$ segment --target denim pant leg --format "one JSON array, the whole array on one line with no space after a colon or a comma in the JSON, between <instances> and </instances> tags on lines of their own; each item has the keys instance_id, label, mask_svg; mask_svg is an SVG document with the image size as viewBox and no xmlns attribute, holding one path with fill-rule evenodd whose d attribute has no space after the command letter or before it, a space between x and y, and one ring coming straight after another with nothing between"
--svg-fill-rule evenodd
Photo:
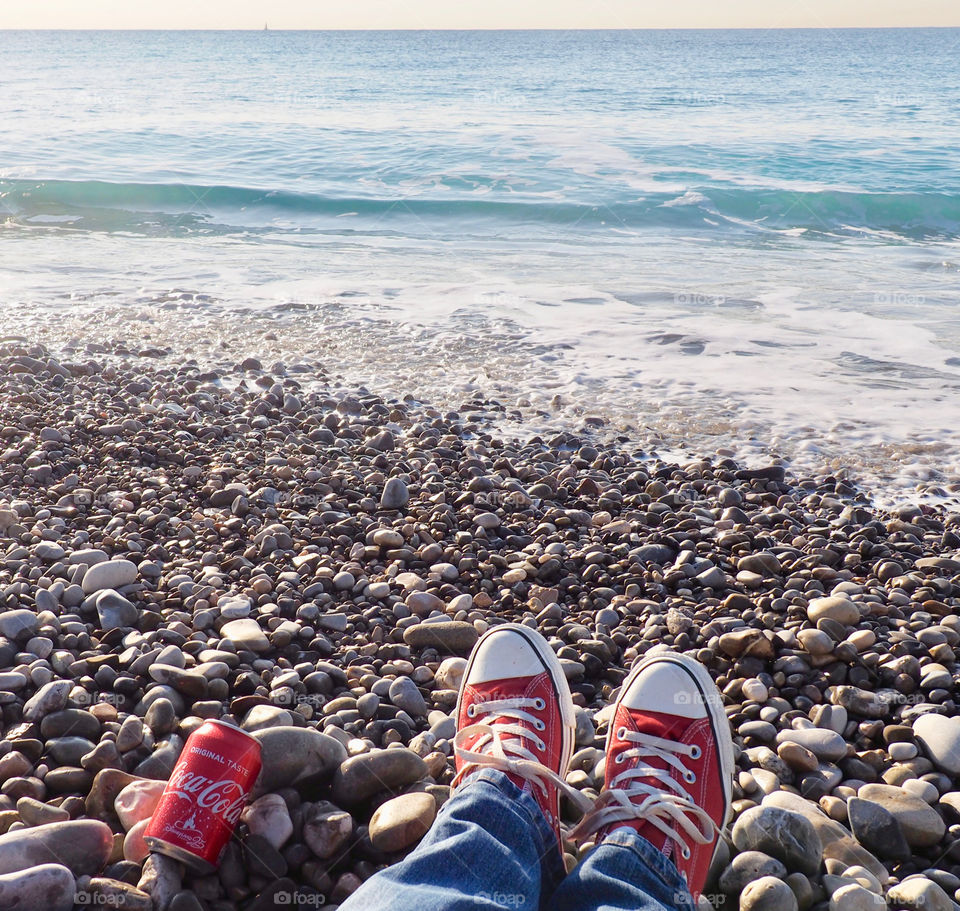
<instances>
[{"instance_id":1,"label":"denim pant leg","mask_svg":"<svg viewBox=\"0 0 960 911\"><path fill-rule=\"evenodd\" d=\"M500 771L486 768L472 775L441 809L434 824L417 848L402 860L372 876L339 908L350 911L536 911L552 893L565 872L556 838L534 798L517 787Z\"/></svg>"},{"instance_id":2,"label":"denim pant leg","mask_svg":"<svg viewBox=\"0 0 960 911\"><path fill-rule=\"evenodd\" d=\"M695 907L686 884L674 865L648 842L629 829L619 829L594 848L557 889L551 903L551 911L692 911Z\"/></svg>"}]
</instances>

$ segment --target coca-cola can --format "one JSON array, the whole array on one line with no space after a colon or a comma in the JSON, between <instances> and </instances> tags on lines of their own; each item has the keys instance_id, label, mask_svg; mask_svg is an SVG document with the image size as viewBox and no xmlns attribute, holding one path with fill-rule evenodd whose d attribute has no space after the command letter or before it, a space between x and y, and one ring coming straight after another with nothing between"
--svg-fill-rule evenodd
<instances>
[{"instance_id":1,"label":"coca-cola can","mask_svg":"<svg viewBox=\"0 0 960 911\"><path fill-rule=\"evenodd\" d=\"M207 720L191 734L161 796L159 803L144 833L144 842L154 851L173 857L197 872L209 873L216 869L220 856L234 829L261 768L261 750L259 742L247 733L223 722Z\"/></svg>"}]
</instances>

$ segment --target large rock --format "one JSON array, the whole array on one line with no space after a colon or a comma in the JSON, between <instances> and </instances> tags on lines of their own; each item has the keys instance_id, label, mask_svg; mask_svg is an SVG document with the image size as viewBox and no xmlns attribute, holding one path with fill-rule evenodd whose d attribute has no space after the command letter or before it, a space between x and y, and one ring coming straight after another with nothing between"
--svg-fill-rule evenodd
<instances>
[{"instance_id":1,"label":"large rock","mask_svg":"<svg viewBox=\"0 0 960 911\"><path fill-rule=\"evenodd\" d=\"M853 626L859 623L861 615L859 609L856 604L843 595L815 599L810 602L807 609L807 615L811 622L815 623L821 619L826 618L846 626Z\"/></svg>"},{"instance_id":2,"label":"large rock","mask_svg":"<svg viewBox=\"0 0 960 911\"><path fill-rule=\"evenodd\" d=\"M89 740L98 740L101 729L101 724L95 716L84 710L70 708L46 715L43 719L40 726L41 737L45 740L67 736L83 737Z\"/></svg>"},{"instance_id":3,"label":"large rock","mask_svg":"<svg viewBox=\"0 0 960 911\"><path fill-rule=\"evenodd\" d=\"M729 895L738 895L751 882L766 876L772 876L781 879L786 877L787 871L784 865L777 859L758 851L746 851L735 856L719 878L719 884L721 891Z\"/></svg>"},{"instance_id":4,"label":"large rock","mask_svg":"<svg viewBox=\"0 0 960 911\"><path fill-rule=\"evenodd\" d=\"M764 635L762 631L754 628L742 628L721 635L718 644L720 650L731 658L752 657L767 661L775 656L772 641Z\"/></svg>"},{"instance_id":5,"label":"large rock","mask_svg":"<svg viewBox=\"0 0 960 911\"><path fill-rule=\"evenodd\" d=\"M275 727L291 727L294 723L291 713L277 706L265 704L253 706L247 713L241 725L242 729L251 733Z\"/></svg>"},{"instance_id":6,"label":"large rock","mask_svg":"<svg viewBox=\"0 0 960 911\"><path fill-rule=\"evenodd\" d=\"M909 845L913 848L930 847L939 843L945 834L946 828L945 823L936 810L923 800L895 786L871 783L862 786L857 795L864 800L875 802L887 810L897 821Z\"/></svg>"},{"instance_id":7,"label":"large rock","mask_svg":"<svg viewBox=\"0 0 960 911\"><path fill-rule=\"evenodd\" d=\"M942 771L954 778L960 776L960 717L947 717L931 713L919 716L913 723L913 730L916 737L933 763Z\"/></svg>"},{"instance_id":8,"label":"large rock","mask_svg":"<svg viewBox=\"0 0 960 911\"><path fill-rule=\"evenodd\" d=\"M795 894L786 883L772 876L765 876L748 884L741 894L739 904L740 911L798 911L798 904Z\"/></svg>"},{"instance_id":9,"label":"large rock","mask_svg":"<svg viewBox=\"0 0 960 911\"><path fill-rule=\"evenodd\" d=\"M0 836L0 874L11 873L42 865L59 864L68 868L76 875L91 875L100 871L110 855L113 845L113 833L105 823L89 819L52 823L31 828L16 830Z\"/></svg>"},{"instance_id":10,"label":"large rock","mask_svg":"<svg viewBox=\"0 0 960 911\"><path fill-rule=\"evenodd\" d=\"M427 793L408 793L387 801L377 808L371 819L369 826L369 838L375 849L387 853L392 853L400 851L413 845L424 836L432 824L436 815L436 801L432 795Z\"/></svg>"},{"instance_id":11,"label":"large rock","mask_svg":"<svg viewBox=\"0 0 960 911\"><path fill-rule=\"evenodd\" d=\"M266 635L255 619L247 618L230 621L223 625L220 631L221 636L230 640L240 648L255 652L263 652L270 649L270 643Z\"/></svg>"},{"instance_id":12,"label":"large rock","mask_svg":"<svg viewBox=\"0 0 960 911\"><path fill-rule=\"evenodd\" d=\"M97 773L94 778L89 791L85 800L85 812L87 816L97 820L109 822L115 818L115 801L120 792L131 783L139 779L135 776L122 770L111 768L107 768Z\"/></svg>"},{"instance_id":13,"label":"large rock","mask_svg":"<svg viewBox=\"0 0 960 911\"><path fill-rule=\"evenodd\" d=\"M127 559L115 559L98 563L89 567L83 576L81 584L82 589L85 594L90 594L107 589L117 589L125 585L131 584L137 580L137 566Z\"/></svg>"},{"instance_id":14,"label":"large rock","mask_svg":"<svg viewBox=\"0 0 960 911\"><path fill-rule=\"evenodd\" d=\"M811 752L820 759L833 762L843 758L847 751L847 744L841 735L829 730L814 728L806 729L790 729L779 732L776 738L778 744L789 742L798 744Z\"/></svg>"},{"instance_id":15,"label":"large rock","mask_svg":"<svg viewBox=\"0 0 960 911\"><path fill-rule=\"evenodd\" d=\"M129 884L119 880L103 877L94 877L89 881L84 894L84 901L77 903L91 906L124 909L124 911L154 911L154 904L150 895L143 891Z\"/></svg>"},{"instance_id":16,"label":"large rock","mask_svg":"<svg viewBox=\"0 0 960 911\"><path fill-rule=\"evenodd\" d=\"M857 883L846 883L832 893L829 906L829 911L886 911L887 905L882 896L874 893Z\"/></svg>"},{"instance_id":17,"label":"large rock","mask_svg":"<svg viewBox=\"0 0 960 911\"><path fill-rule=\"evenodd\" d=\"M909 911L954 911L955 906L952 900L940 886L924 876L919 875L909 877L890 889L887 896L889 903L892 907L911 909Z\"/></svg>"},{"instance_id":18,"label":"large rock","mask_svg":"<svg viewBox=\"0 0 960 911\"><path fill-rule=\"evenodd\" d=\"M848 816L851 830L859 842L878 857L899 861L909 860L911 853L910 848L896 819L881 805L872 801L852 797L847 803Z\"/></svg>"},{"instance_id":19,"label":"large rock","mask_svg":"<svg viewBox=\"0 0 960 911\"><path fill-rule=\"evenodd\" d=\"M0 672L0 692L12 693L24 688L27 682L27 677L19 672L8 671L4 672ZM15 650L11 644L8 644L12 656Z\"/></svg>"},{"instance_id":20,"label":"large rock","mask_svg":"<svg viewBox=\"0 0 960 911\"><path fill-rule=\"evenodd\" d=\"M49 739L46 745L46 751L55 761L55 765L75 767L79 765L81 758L94 749L96 744L83 737L68 736Z\"/></svg>"},{"instance_id":21,"label":"large rock","mask_svg":"<svg viewBox=\"0 0 960 911\"><path fill-rule=\"evenodd\" d=\"M919 569L937 569L952 574L960 573L960 555L952 557L943 556L925 557L917 560L915 566Z\"/></svg>"},{"instance_id":22,"label":"large rock","mask_svg":"<svg viewBox=\"0 0 960 911\"><path fill-rule=\"evenodd\" d=\"M428 768L423 759L411 750L403 748L375 750L352 757L341 764L334 776L333 787L333 800L338 806L353 807L364 802L377 793L407 786L428 775Z\"/></svg>"},{"instance_id":23,"label":"large rock","mask_svg":"<svg viewBox=\"0 0 960 911\"><path fill-rule=\"evenodd\" d=\"M397 678L390 683L388 693L391 703L414 717L426 716L428 710L425 700L418 687L409 677L403 676Z\"/></svg>"},{"instance_id":24,"label":"large rock","mask_svg":"<svg viewBox=\"0 0 960 911\"><path fill-rule=\"evenodd\" d=\"M410 610L415 615L419 617L428 615L435 610L442 610L445 606L445 602L437 596L430 592L422 591L412 591L407 596L404 603Z\"/></svg>"},{"instance_id":25,"label":"large rock","mask_svg":"<svg viewBox=\"0 0 960 911\"><path fill-rule=\"evenodd\" d=\"M803 649L813 656L820 656L830 654L836 646L834 640L822 630L811 628L801 630L797 633L797 637Z\"/></svg>"},{"instance_id":26,"label":"large rock","mask_svg":"<svg viewBox=\"0 0 960 911\"><path fill-rule=\"evenodd\" d=\"M138 779L127 785L117 796L114 802L114 810L125 831L129 831L138 822L151 818L158 804L166 784L165 781Z\"/></svg>"},{"instance_id":27,"label":"large rock","mask_svg":"<svg viewBox=\"0 0 960 911\"><path fill-rule=\"evenodd\" d=\"M379 528L373 532L372 540L378 546L387 549L394 549L402 547L405 541L404 536L398 531L388 528Z\"/></svg>"},{"instance_id":28,"label":"large rock","mask_svg":"<svg viewBox=\"0 0 960 911\"><path fill-rule=\"evenodd\" d=\"M65 866L54 863L44 863L37 866L16 872L0 875L0 910L5 911L59 911L70 911L74 907L75 881L73 873Z\"/></svg>"},{"instance_id":29,"label":"large rock","mask_svg":"<svg viewBox=\"0 0 960 911\"><path fill-rule=\"evenodd\" d=\"M175 897L182 890L182 867L176 860L161 854L151 853L143 863L142 874L136 887L149 894L153 900L154 906L154 911L167 911Z\"/></svg>"},{"instance_id":30,"label":"large rock","mask_svg":"<svg viewBox=\"0 0 960 911\"><path fill-rule=\"evenodd\" d=\"M460 621L442 621L434 623L423 623L408 627L404 632L404 642L414 648L433 648L442 653L458 655L468 655L478 639L478 633L473 624Z\"/></svg>"},{"instance_id":31,"label":"large rock","mask_svg":"<svg viewBox=\"0 0 960 911\"><path fill-rule=\"evenodd\" d=\"M251 734L261 745L262 770L254 788L254 797L282 788L321 779L329 775L347 759L346 748L337 739L310 728L272 727Z\"/></svg>"},{"instance_id":32,"label":"large rock","mask_svg":"<svg viewBox=\"0 0 960 911\"><path fill-rule=\"evenodd\" d=\"M167 665L156 663L149 668L149 675L157 682L171 687L183 695L191 702L204 699L208 690L208 681L202 674Z\"/></svg>"},{"instance_id":33,"label":"large rock","mask_svg":"<svg viewBox=\"0 0 960 911\"><path fill-rule=\"evenodd\" d=\"M269 793L260 797L244 810L242 817L252 834L262 837L276 849L280 849L293 833L294 829L287 805L281 794Z\"/></svg>"},{"instance_id":34,"label":"large rock","mask_svg":"<svg viewBox=\"0 0 960 911\"><path fill-rule=\"evenodd\" d=\"M149 820L142 820L134 825L126 834L123 843L123 858L141 865L151 851L147 844L144 837Z\"/></svg>"},{"instance_id":35,"label":"large rock","mask_svg":"<svg viewBox=\"0 0 960 911\"><path fill-rule=\"evenodd\" d=\"M851 715L874 719L880 719L888 716L891 709L890 701L870 691L851 685L839 685L828 688L828 692L833 703L846 709Z\"/></svg>"},{"instance_id":36,"label":"large rock","mask_svg":"<svg viewBox=\"0 0 960 911\"><path fill-rule=\"evenodd\" d=\"M805 817L815 828L823 848L823 858L836 860L848 867L858 865L863 867L882 884L889 881L890 875L884 866L868 851L856 842L850 833L844 826L828 817L815 805L799 795L778 789L763 798L763 806L776 806Z\"/></svg>"},{"instance_id":37,"label":"large rock","mask_svg":"<svg viewBox=\"0 0 960 911\"><path fill-rule=\"evenodd\" d=\"M175 734L170 734L159 743L152 753L136 766L134 770L135 774L141 777L161 781L165 781L170 777L184 747L184 740Z\"/></svg>"},{"instance_id":38,"label":"large rock","mask_svg":"<svg viewBox=\"0 0 960 911\"><path fill-rule=\"evenodd\" d=\"M819 871L823 850L815 828L809 820L799 814L778 807L762 805L748 809L737 820L732 831L732 838L739 851L758 851L778 859L790 870L812 875Z\"/></svg>"},{"instance_id":39,"label":"large rock","mask_svg":"<svg viewBox=\"0 0 960 911\"><path fill-rule=\"evenodd\" d=\"M328 859L339 853L342 847L353 836L354 824L351 814L328 802L324 802L316 805L307 805L304 809L303 840L313 853L321 859Z\"/></svg>"},{"instance_id":40,"label":"large rock","mask_svg":"<svg viewBox=\"0 0 960 911\"><path fill-rule=\"evenodd\" d=\"M104 550L93 548L83 548L75 551L67 556L66 562L70 565L75 565L83 563L91 566L109 560L109 556Z\"/></svg>"},{"instance_id":41,"label":"large rock","mask_svg":"<svg viewBox=\"0 0 960 911\"><path fill-rule=\"evenodd\" d=\"M452 657L444 660L438 668L435 677L436 686L441 689L459 690L467 664L467 659L460 657Z\"/></svg>"},{"instance_id":42,"label":"large rock","mask_svg":"<svg viewBox=\"0 0 960 911\"><path fill-rule=\"evenodd\" d=\"M37 615L34 611L25 609L16 609L0 613L0 635L13 641L27 639L35 633L39 626Z\"/></svg>"},{"instance_id":43,"label":"large rock","mask_svg":"<svg viewBox=\"0 0 960 911\"><path fill-rule=\"evenodd\" d=\"M54 680L45 684L25 703L23 711L23 718L28 721L39 721L48 714L62 710L66 706L70 691L74 685L72 681L62 680Z\"/></svg>"},{"instance_id":44,"label":"large rock","mask_svg":"<svg viewBox=\"0 0 960 911\"><path fill-rule=\"evenodd\" d=\"M409 492L406 484L400 478L392 477L387 480L381 496L380 505L382 509L393 510L398 510L404 507L409 501Z\"/></svg>"},{"instance_id":45,"label":"large rock","mask_svg":"<svg viewBox=\"0 0 960 911\"><path fill-rule=\"evenodd\" d=\"M138 613L136 606L127 599L112 589L103 589L96 596L95 602L101 628L105 631L116 629L133 627L137 621Z\"/></svg>"}]
</instances>

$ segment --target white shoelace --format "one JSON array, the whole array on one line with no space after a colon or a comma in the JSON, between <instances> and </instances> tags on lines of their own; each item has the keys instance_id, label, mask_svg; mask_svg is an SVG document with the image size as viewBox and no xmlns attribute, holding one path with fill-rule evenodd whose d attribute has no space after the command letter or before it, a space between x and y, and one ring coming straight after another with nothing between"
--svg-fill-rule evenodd
<instances>
[{"instance_id":1,"label":"white shoelace","mask_svg":"<svg viewBox=\"0 0 960 911\"><path fill-rule=\"evenodd\" d=\"M541 698L514 697L472 703L468 706L467 715L478 720L457 732L453 742L455 754L464 764L454 781L454 786L478 768L491 767L513 774L529 782L545 795L547 791L547 783L551 782L585 812L589 811L590 801L564 781L556 772L542 764L535 754L524 743L529 740L541 753L547 746L537 733L545 729L545 724L527 709L542 711L546 706ZM463 742L477 734L481 735L470 749L463 748ZM504 719L514 719L518 722L525 722L530 728L521 723L505 723Z\"/></svg>"},{"instance_id":2,"label":"white shoelace","mask_svg":"<svg viewBox=\"0 0 960 911\"><path fill-rule=\"evenodd\" d=\"M686 837L699 844L708 844L713 841L719 828L707 812L695 803L686 789L670 775L670 768L676 769L688 785L696 782L696 775L684 765L681 756L695 760L700 758L701 752L699 747L620 728L617 732L618 738L638 745L620 752L614 761L620 764L636 759L655 758L666 763L667 768L658 768L642 762L615 775L610 780L610 788L603 792L593 808L582 819L571 833L571 838L580 841L613 824L637 820L647 821L678 845L683 859L689 859L691 853ZM655 780L658 784L634 781L642 778Z\"/></svg>"}]
</instances>

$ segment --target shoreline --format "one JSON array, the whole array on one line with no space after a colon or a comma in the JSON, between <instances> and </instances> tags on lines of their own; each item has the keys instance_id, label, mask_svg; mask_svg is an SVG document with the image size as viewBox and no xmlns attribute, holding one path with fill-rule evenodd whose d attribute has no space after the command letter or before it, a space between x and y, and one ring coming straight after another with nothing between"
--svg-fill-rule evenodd
<instances>
[{"instance_id":1,"label":"shoreline","mask_svg":"<svg viewBox=\"0 0 960 911\"><path fill-rule=\"evenodd\" d=\"M898 903L936 904L960 893L960 849L954 846L960 814L960 736L922 717L956 716L960 630L960 515L927 504L877 508L849 481L824 475L798 480L773 461L746 469L726 456L674 464L569 426L552 436L505 442L498 432L511 407L478 393L455 412L373 394L326 375L308 387L310 355L283 372L264 362L234 360L238 382L225 385L202 354L171 367L145 349L91 351L78 341L71 352L0 341L0 592L0 697L7 750L0 755L0 846L18 845L31 866L42 861L42 839L89 839L73 851L61 845L60 906L119 894L162 911L183 888L205 909L273 907L281 890L322 897L333 907L376 869L410 847L397 831L370 832L373 809L402 792L423 791L444 802L452 776L450 711L471 643L492 623L506 619L532 623L554 643L578 705L578 742L571 784L595 795L607 707L632 660L659 642L696 655L722 690L737 744L734 820L708 891L722 907L753 875L737 857L749 850L767 854L764 870L787 878L802 909L820 905L853 881ZM134 785L118 817L116 795L137 778L164 780L190 731L207 717L228 717L262 740L265 772L216 876L199 877L147 852L138 837L151 810L147 785ZM389 762L390 791L352 796L340 785L349 762ZM769 835L769 824L813 829L816 865ZM905 847L895 858L873 834L889 816ZM40 882L27 866L5 872L27 896ZM185 340L170 338L172 325L154 331L156 352ZM866 821L849 809L854 795L876 809Z\"/></svg>"},{"instance_id":2,"label":"shoreline","mask_svg":"<svg viewBox=\"0 0 960 911\"><path fill-rule=\"evenodd\" d=\"M779 463L806 485L831 476L852 484L877 505L890 509L909 504L948 510L960 509L960 485L950 433L918 432L905 425L899 435L873 433L852 401L848 420L833 424L775 417L776 401L726 398L693 390L669 389L627 369L613 375L600 352L594 352L595 376L582 357L537 327L521 325L499 315L445 326L437 314L407 323L404 310L351 305L335 300L309 304L290 301L237 309L222 300L194 291L175 288L162 292L140 290L51 302L17 303L0 316L0 343L41 343L74 359L97 358L116 368L137 371L139 363L173 371L183 364L202 366L214 384L230 390L246 376L240 365L251 358L267 369L281 364L283 376L310 392L350 394L357 389L448 412L474 401L490 402L485 428L516 444L535 434L547 439L571 430L596 445L616 444L644 451L649 457L682 462L729 457L748 467ZM30 340L22 336L23 326L31 326Z\"/></svg>"}]
</instances>

